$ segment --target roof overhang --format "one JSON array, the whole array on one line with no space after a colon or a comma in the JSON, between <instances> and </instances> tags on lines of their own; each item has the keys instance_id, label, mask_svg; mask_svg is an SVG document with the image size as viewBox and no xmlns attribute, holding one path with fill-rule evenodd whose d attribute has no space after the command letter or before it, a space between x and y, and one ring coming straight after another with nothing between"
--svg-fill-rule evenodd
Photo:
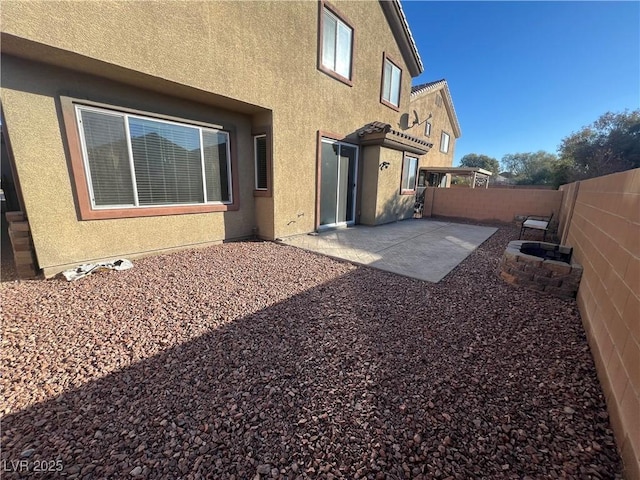
<instances>
[{"instance_id":1,"label":"roof overhang","mask_svg":"<svg viewBox=\"0 0 640 480\"><path fill-rule=\"evenodd\" d=\"M374 122L367 125L358 131L358 135L360 139L359 144L364 146L373 145L377 145L396 150L409 152L419 155L424 155L432 148L433 144L414 136L392 129L391 125L380 122Z\"/></svg>"},{"instance_id":2,"label":"roof overhang","mask_svg":"<svg viewBox=\"0 0 640 480\"><path fill-rule=\"evenodd\" d=\"M418 77L424 70L424 68L406 18L399 0L379 0L388 22L397 41L401 52L409 70L411 77Z\"/></svg>"},{"instance_id":3,"label":"roof overhang","mask_svg":"<svg viewBox=\"0 0 640 480\"><path fill-rule=\"evenodd\" d=\"M420 170L424 170L429 172L438 173L449 173L459 175L467 175L467 176L475 174L478 175L490 176L493 174L489 171L478 167L430 167L421 167Z\"/></svg>"}]
</instances>

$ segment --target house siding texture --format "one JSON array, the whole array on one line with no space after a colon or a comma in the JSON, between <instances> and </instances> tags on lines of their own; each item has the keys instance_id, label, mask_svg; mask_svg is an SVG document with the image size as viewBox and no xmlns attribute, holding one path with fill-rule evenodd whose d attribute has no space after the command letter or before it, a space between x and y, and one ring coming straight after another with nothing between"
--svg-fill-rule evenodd
<instances>
[{"instance_id":1,"label":"house siding texture","mask_svg":"<svg viewBox=\"0 0 640 480\"><path fill-rule=\"evenodd\" d=\"M315 230L317 130L348 136L373 119L396 125L400 114L408 111L412 78L379 2L332 2L354 27L353 86L348 86L318 70L318 22L321 3L311 2L25 2L3 1L2 44L2 104L40 266L49 275L80 262L126 255L130 256L248 236L255 232L267 240ZM78 218L58 102L59 94L190 119L224 119L236 128L240 207L238 211L107 220L83 221ZM257 198L252 195L253 169L250 129L262 124L267 117L273 132L273 196ZM383 52L395 58L403 70L399 112L379 103Z\"/></svg>"},{"instance_id":2,"label":"house siding texture","mask_svg":"<svg viewBox=\"0 0 640 480\"><path fill-rule=\"evenodd\" d=\"M411 112L409 118L413 119L413 112L414 108L418 113L420 123L425 121L430 114L433 116L428 121L432 124L430 136L425 136L425 123L413 126L406 132L419 138L424 138L433 144L432 149L420 159L420 167L450 167L453 165L456 137L450 116L445 105L445 99L441 89L432 92L420 94L412 101L410 108ZM448 154L440 151L441 134L444 130L450 137ZM441 100L436 103L438 96ZM414 120L410 120L410 125L413 121Z\"/></svg>"}]
</instances>

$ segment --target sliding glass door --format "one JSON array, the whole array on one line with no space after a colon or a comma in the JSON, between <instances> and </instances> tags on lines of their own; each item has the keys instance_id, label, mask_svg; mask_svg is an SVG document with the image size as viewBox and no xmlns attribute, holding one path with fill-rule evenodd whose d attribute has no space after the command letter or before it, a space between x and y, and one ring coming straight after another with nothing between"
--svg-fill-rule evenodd
<instances>
[{"instance_id":1,"label":"sliding glass door","mask_svg":"<svg viewBox=\"0 0 640 480\"><path fill-rule=\"evenodd\" d=\"M355 213L357 162L358 146L329 139L321 138L321 170L320 193L320 227L327 227L351 224L355 222Z\"/></svg>"}]
</instances>

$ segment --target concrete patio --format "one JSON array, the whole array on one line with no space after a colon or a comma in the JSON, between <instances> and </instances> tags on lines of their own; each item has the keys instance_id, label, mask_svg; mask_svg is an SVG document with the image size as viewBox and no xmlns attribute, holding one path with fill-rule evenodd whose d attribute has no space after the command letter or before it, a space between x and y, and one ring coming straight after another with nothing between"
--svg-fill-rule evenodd
<instances>
[{"instance_id":1,"label":"concrete patio","mask_svg":"<svg viewBox=\"0 0 640 480\"><path fill-rule=\"evenodd\" d=\"M318 253L414 278L435 283L441 280L474 250L498 230L492 227L463 224L425 219L410 219L394 223L372 227L363 225L326 231L317 234L293 236L283 239L282 243Z\"/></svg>"}]
</instances>

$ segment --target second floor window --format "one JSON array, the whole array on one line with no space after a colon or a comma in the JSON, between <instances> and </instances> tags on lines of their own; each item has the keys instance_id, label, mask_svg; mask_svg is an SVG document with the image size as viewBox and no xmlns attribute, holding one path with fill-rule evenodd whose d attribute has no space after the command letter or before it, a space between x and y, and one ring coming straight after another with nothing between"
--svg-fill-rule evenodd
<instances>
[{"instance_id":1,"label":"second floor window","mask_svg":"<svg viewBox=\"0 0 640 480\"><path fill-rule=\"evenodd\" d=\"M441 139L440 151L444 153L448 153L449 149L449 142L450 138L448 133L444 132L442 132Z\"/></svg>"},{"instance_id":2,"label":"second floor window","mask_svg":"<svg viewBox=\"0 0 640 480\"><path fill-rule=\"evenodd\" d=\"M322 66L326 69L337 74L347 80L351 80L351 76L353 29L325 7L323 11L322 44Z\"/></svg>"},{"instance_id":3,"label":"second floor window","mask_svg":"<svg viewBox=\"0 0 640 480\"><path fill-rule=\"evenodd\" d=\"M393 63L385 56L384 61L382 91L382 95L381 95L383 103L389 104L390 106L397 107L399 106L400 89L401 79L401 69Z\"/></svg>"}]
</instances>

